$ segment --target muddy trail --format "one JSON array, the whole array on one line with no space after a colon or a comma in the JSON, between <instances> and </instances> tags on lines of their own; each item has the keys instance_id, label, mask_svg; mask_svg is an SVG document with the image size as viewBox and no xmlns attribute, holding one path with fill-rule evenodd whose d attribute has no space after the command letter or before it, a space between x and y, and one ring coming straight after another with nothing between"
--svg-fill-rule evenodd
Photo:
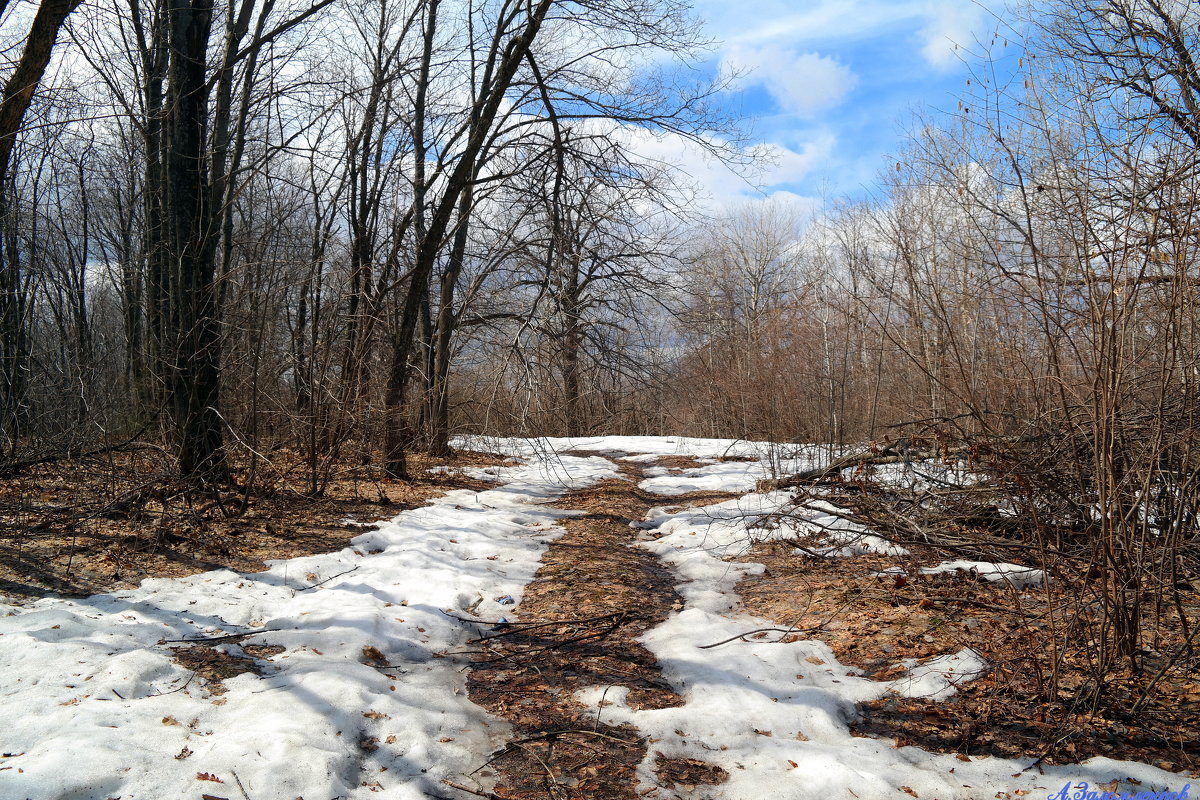
<instances>
[{"instance_id":1,"label":"muddy trail","mask_svg":"<svg viewBox=\"0 0 1200 800\"><path fill-rule=\"evenodd\" d=\"M495 792L481 792L465 786L456 787L481 796L503 800L534 798L608 800L640 798L635 772L647 754L648 742L631 727L606 725L602 714L579 703L574 692L589 687L628 687L628 705L638 709L678 706L682 700L663 679L654 657L637 639L682 606L672 575L652 554L636 546L637 524L655 505L709 505L737 495L722 493L699 493L666 499L638 489L642 467L619 461L626 479L611 480L566 495L553 506L584 512L562 523L567 532L547 549L538 572L524 591L518 620L481 633L478 654L467 679L471 700L513 724L513 739L478 772L496 779ZM695 761L658 759L659 785L716 783L724 779L721 769Z\"/></svg>"}]
</instances>

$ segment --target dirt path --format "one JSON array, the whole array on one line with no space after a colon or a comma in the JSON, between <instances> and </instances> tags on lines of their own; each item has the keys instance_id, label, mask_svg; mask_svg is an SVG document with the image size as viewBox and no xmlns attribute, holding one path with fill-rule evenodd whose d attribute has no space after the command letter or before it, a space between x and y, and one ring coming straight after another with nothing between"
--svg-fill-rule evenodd
<instances>
[{"instance_id":1,"label":"dirt path","mask_svg":"<svg viewBox=\"0 0 1200 800\"><path fill-rule=\"evenodd\" d=\"M662 708L680 704L680 699L661 678L655 659L636 639L682 606L670 573L653 555L635 545L637 529L630 524L643 519L650 508L664 504L664 498L638 490L641 468L621 462L628 480L613 480L567 495L554 506L586 512L564 523L567 533L550 546L532 582L526 587L517 624L484 633L483 650L467 681L472 700L514 725L514 739L484 767L498 778L494 798L610 799L638 797L635 771L647 753L647 742L632 728L610 726L574 698L577 689L595 686L629 687L628 703L635 708ZM662 761L659 772L666 783L705 783L704 765ZM704 504L728 499L734 495L706 493L669 499L672 504Z\"/></svg>"}]
</instances>

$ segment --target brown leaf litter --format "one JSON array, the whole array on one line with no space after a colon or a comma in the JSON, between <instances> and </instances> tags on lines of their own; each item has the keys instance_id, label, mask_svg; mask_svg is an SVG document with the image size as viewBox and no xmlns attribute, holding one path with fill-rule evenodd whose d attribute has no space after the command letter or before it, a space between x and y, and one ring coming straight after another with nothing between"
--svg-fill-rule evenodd
<instances>
[{"instance_id":1,"label":"brown leaf litter","mask_svg":"<svg viewBox=\"0 0 1200 800\"><path fill-rule=\"evenodd\" d=\"M860 705L860 719L851 729L858 735L894 739L898 746L913 745L932 752L954 753L963 758L1005 757L1031 762L1074 763L1097 755L1152 764L1173 772L1200 769L1200 694L1196 680L1162 681L1157 699L1138 715L1091 712L1079 700L1090 679L1086 643L1081 641L1074 651L1060 653L1057 696L1043 696L1049 677L1039 671L1051 644L1045 591L1019 592L1003 581L990 582L968 571L923 575L919 568L939 564L943 556L927 548L909 546L912 555L902 560L870 554L841 558L815 558L797 552L792 542L759 542L744 559L765 564L764 573L745 577L737 587L742 610L827 642L842 663L859 668L866 677L885 681L904 673L903 659L922 660L972 647L992 666L988 673L959 687L957 695L943 701L892 696ZM1108 706L1131 707L1142 678L1113 679L1108 691L1116 693ZM1051 593L1065 592L1066 587L1051 583ZM1066 597L1051 595L1064 609ZM1191 617L1200 621L1200 608L1193 608ZM904 574L884 572L902 566Z\"/></svg>"},{"instance_id":2,"label":"brown leaf litter","mask_svg":"<svg viewBox=\"0 0 1200 800\"><path fill-rule=\"evenodd\" d=\"M244 572L262 571L265 561L339 551L363 531L360 524L386 519L456 488L487 489L490 484L463 476L462 467L502 464L506 459L490 454L462 452L447 460L410 456L413 481L400 481L381 477L378 468L356 464L330 467L331 478L321 496L309 496L302 475L288 467L285 455L277 454L278 474L267 475L261 466L257 474L260 488L248 494L233 490L216 497L192 497L170 476L173 468L166 456L151 450L38 466L0 484L0 592L13 596L82 595L133 587L149 577L179 577L220 568ZM436 465L446 471L425 472Z\"/></svg>"}]
</instances>

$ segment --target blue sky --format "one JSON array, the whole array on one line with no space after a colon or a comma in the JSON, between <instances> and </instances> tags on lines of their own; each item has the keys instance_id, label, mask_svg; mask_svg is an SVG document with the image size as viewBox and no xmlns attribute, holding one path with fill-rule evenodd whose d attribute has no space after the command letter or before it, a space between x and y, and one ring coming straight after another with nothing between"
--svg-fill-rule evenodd
<instances>
[{"instance_id":1,"label":"blue sky","mask_svg":"<svg viewBox=\"0 0 1200 800\"><path fill-rule=\"evenodd\" d=\"M905 129L912 127L915 110L955 109L974 67L971 54L989 43L1000 22L982 3L964 0L694 0L696 14L706 22L707 36L720 41L709 68L742 72L736 90L723 96L726 107L744 119L752 141L773 153L776 163L757 178L766 194L788 192L804 198L866 194L888 156L902 149ZM718 205L761 194L718 166L691 154L682 159L686 168L708 189Z\"/></svg>"}]
</instances>

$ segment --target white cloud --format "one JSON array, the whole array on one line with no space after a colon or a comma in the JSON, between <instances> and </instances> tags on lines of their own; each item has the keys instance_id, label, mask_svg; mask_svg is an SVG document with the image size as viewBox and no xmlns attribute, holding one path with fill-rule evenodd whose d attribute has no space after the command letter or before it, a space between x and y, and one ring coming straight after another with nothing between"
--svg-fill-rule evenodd
<instances>
[{"instance_id":1,"label":"white cloud","mask_svg":"<svg viewBox=\"0 0 1200 800\"><path fill-rule=\"evenodd\" d=\"M829 57L810 52L802 53L776 44L768 44L760 46L734 45L725 51L722 68L729 73L740 74L743 84L764 86L770 93L782 111L799 116L805 116L836 106L856 87L858 78L851 69Z\"/></svg>"},{"instance_id":2,"label":"white cloud","mask_svg":"<svg viewBox=\"0 0 1200 800\"><path fill-rule=\"evenodd\" d=\"M954 46L969 47L984 33L989 17L986 5L999 5L989 0L814 0L805 3L803 10L797 10L795 0L759 0L750 11L742 4L729 3L725 0L696 0L697 14L708 21L710 34L724 40L727 52L739 47L760 47L768 43L797 50L830 50L846 42L865 39L901 28L917 29L921 56L932 66L944 70L958 62Z\"/></svg>"},{"instance_id":3,"label":"white cloud","mask_svg":"<svg viewBox=\"0 0 1200 800\"><path fill-rule=\"evenodd\" d=\"M911 16L910 6L921 0L817 0L804 3L801 11L794 0L759 0L752 5L731 3L726 0L698 0L694 5L698 14L709 23L709 32L729 43L744 42L784 41L793 44L823 42L858 38Z\"/></svg>"},{"instance_id":4,"label":"white cloud","mask_svg":"<svg viewBox=\"0 0 1200 800\"><path fill-rule=\"evenodd\" d=\"M779 194L794 196L786 187L793 186L807 178L831 155L835 141L831 134L825 133L796 149L775 143L760 143L747 148L742 154L754 158L750 166L735 169L714 157L694 142L676 134L656 135L639 128L624 126L620 134L632 150L645 158L672 165L690 181L698 196L696 201L712 210Z\"/></svg>"},{"instance_id":5,"label":"white cloud","mask_svg":"<svg viewBox=\"0 0 1200 800\"><path fill-rule=\"evenodd\" d=\"M985 12L980 6L961 0L934 0L925 4L926 25L922 29L920 35L923 43L921 51L927 62L940 69L951 68L957 64L961 56L960 50L972 48L985 21Z\"/></svg>"}]
</instances>

